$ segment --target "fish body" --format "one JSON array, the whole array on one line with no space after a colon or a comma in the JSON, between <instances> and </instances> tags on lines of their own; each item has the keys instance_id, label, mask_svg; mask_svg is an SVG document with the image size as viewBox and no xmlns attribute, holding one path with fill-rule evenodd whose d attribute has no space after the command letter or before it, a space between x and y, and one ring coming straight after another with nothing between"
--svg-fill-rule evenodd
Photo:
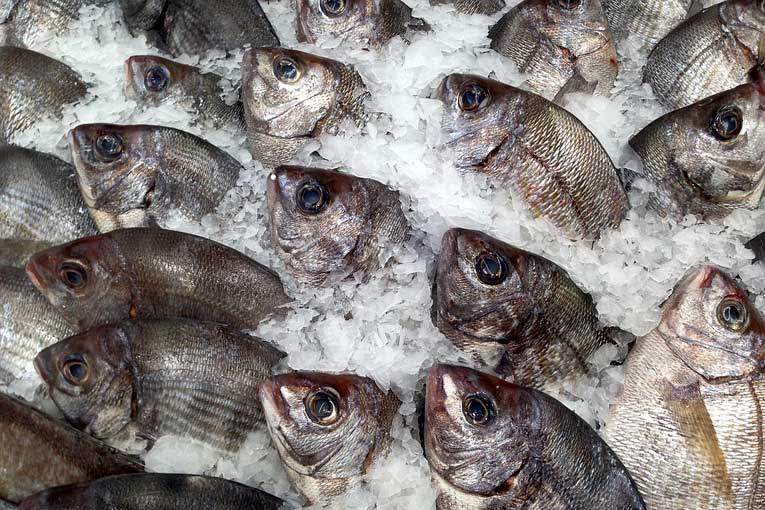
<instances>
[{"instance_id":1,"label":"fish body","mask_svg":"<svg viewBox=\"0 0 765 510\"><path fill-rule=\"evenodd\" d=\"M69 134L69 143L77 173L77 178L82 195L101 231L108 232L119 228L165 226L170 218L177 215L188 221L197 222L205 215L214 211L226 194L237 182L242 166L235 158L201 138L181 130L159 126L137 125L88 124L76 127Z\"/></svg>"},{"instance_id":2,"label":"fish body","mask_svg":"<svg viewBox=\"0 0 765 510\"><path fill-rule=\"evenodd\" d=\"M6 266L11 267L24 268L33 255L52 246L52 244L47 242L22 240L16 239L0 239L0 266Z\"/></svg>"},{"instance_id":3,"label":"fish body","mask_svg":"<svg viewBox=\"0 0 765 510\"><path fill-rule=\"evenodd\" d=\"M360 126L366 122L363 102L369 97L361 77L352 66L299 51L274 48L256 48L245 53L242 65L243 100L248 131L248 141L253 157L266 165L273 166L285 163L295 156L308 141L325 133L336 134L342 122L349 120Z\"/></svg>"},{"instance_id":4,"label":"fish body","mask_svg":"<svg viewBox=\"0 0 765 510\"><path fill-rule=\"evenodd\" d=\"M641 39L647 47L652 48L673 29L686 19L693 5L696 0L602 0L603 9L607 17L610 29L616 39L623 39L634 35Z\"/></svg>"},{"instance_id":5,"label":"fish body","mask_svg":"<svg viewBox=\"0 0 765 510\"><path fill-rule=\"evenodd\" d=\"M446 133L446 148L454 150L456 167L485 174L501 185L507 185L526 202L535 217L543 217L551 221L566 235L575 239L596 237L602 229L619 225L629 206L622 184L608 155L593 134L573 115L542 97L499 82L471 75L454 74L446 77L436 93L445 105L443 127Z\"/></svg>"},{"instance_id":6,"label":"fish body","mask_svg":"<svg viewBox=\"0 0 765 510\"><path fill-rule=\"evenodd\" d=\"M437 365L430 370L426 387L426 400L424 444L438 498L436 506L438 510L466 509L476 510L645 510L646 506L628 472L616 456L590 426L561 403L539 391L515 385L465 367Z\"/></svg>"},{"instance_id":7,"label":"fish body","mask_svg":"<svg viewBox=\"0 0 765 510\"><path fill-rule=\"evenodd\" d=\"M129 28L136 30L142 30L146 31L150 30L156 26L161 17L166 4L168 0L118 0L123 13L124 18Z\"/></svg>"},{"instance_id":8,"label":"fish body","mask_svg":"<svg viewBox=\"0 0 765 510\"><path fill-rule=\"evenodd\" d=\"M0 5L0 45L33 48L42 37L60 35L66 32L74 21L79 18L79 12L82 7L93 4L105 4L109 0L1 0Z\"/></svg>"},{"instance_id":9,"label":"fish body","mask_svg":"<svg viewBox=\"0 0 765 510\"><path fill-rule=\"evenodd\" d=\"M372 380L354 375L341 375L306 372L296 372L277 376L262 382L259 394L273 442L294 485L307 500L315 504L326 504L361 482L361 478L375 462L388 452L391 440L390 431L401 402L391 393L382 392Z\"/></svg>"},{"instance_id":10,"label":"fish body","mask_svg":"<svg viewBox=\"0 0 765 510\"><path fill-rule=\"evenodd\" d=\"M624 385L611 407L604 432L607 441L631 472L649 508L667 510L758 509L765 501L765 475L760 467L763 453L762 402L765 392L762 375L765 368L765 323L747 296L747 292L720 268L704 266L694 270L682 280L662 307L662 318L657 328L638 340L626 362Z\"/></svg>"},{"instance_id":11,"label":"fish body","mask_svg":"<svg viewBox=\"0 0 765 510\"><path fill-rule=\"evenodd\" d=\"M82 330L131 318L178 317L224 323L243 329L253 329L266 317L288 301L278 274L231 248L201 237L174 231L150 228L121 229L52 248L36 255L26 268L30 279L67 320Z\"/></svg>"},{"instance_id":12,"label":"fish body","mask_svg":"<svg viewBox=\"0 0 765 510\"><path fill-rule=\"evenodd\" d=\"M455 8L458 12L471 15L475 14L492 15L502 10L506 5L505 0L430 0L430 5L449 4L453 4Z\"/></svg>"},{"instance_id":13,"label":"fish body","mask_svg":"<svg viewBox=\"0 0 765 510\"><path fill-rule=\"evenodd\" d=\"M704 98L736 87L749 81L748 74L759 62L758 50L760 38L765 30L765 4L757 0L729 0L709 7L685 21L672 31L657 44L650 54L644 70L644 81L650 85L659 101L667 108L675 109L690 105Z\"/></svg>"},{"instance_id":14,"label":"fish body","mask_svg":"<svg viewBox=\"0 0 765 510\"><path fill-rule=\"evenodd\" d=\"M87 481L114 474L142 472L143 468L140 464L80 432L35 410L15 398L0 393L0 440L4 446L0 450L0 498L16 503L29 496L50 487Z\"/></svg>"}]
</instances>

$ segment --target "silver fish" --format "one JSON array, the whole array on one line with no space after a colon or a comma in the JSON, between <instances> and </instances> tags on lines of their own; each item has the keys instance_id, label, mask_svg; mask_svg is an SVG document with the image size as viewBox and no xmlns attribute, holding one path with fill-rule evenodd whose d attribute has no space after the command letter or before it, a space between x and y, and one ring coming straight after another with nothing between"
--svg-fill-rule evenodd
<instances>
[{"instance_id":1,"label":"silver fish","mask_svg":"<svg viewBox=\"0 0 765 510\"><path fill-rule=\"evenodd\" d=\"M0 45L27 47L32 48L36 46L39 39L45 35L56 36L65 33L79 17L79 11L83 6L95 4L100 5L106 5L110 0L0 0Z\"/></svg>"},{"instance_id":2,"label":"silver fish","mask_svg":"<svg viewBox=\"0 0 765 510\"><path fill-rule=\"evenodd\" d=\"M629 36L638 36L650 49L673 29L686 19L689 13L700 0L658 0L654 1L638 0L601 0L612 34L618 39L623 39Z\"/></svg>"},{"instance_id":3,"label":"silver fish","mask_svg":"<svg viewBox=\"0 0 765 510\"><path fill-rule=\"evenodd\" d=\"M52 243L46 242L15 239L0 239L0 266L24 268L34 254L51 247Z\"/></svg>"},{"instance_id":4,"label":"silver fish","mask_svg":"<svg viewBox=\"0 0 765 510\"><path fill-rule=\"evenodd\" d=\"M492 15L502 10L506 5L505 0L430 0L430 5L449 4L453 4L457 11L463 13L472 15L473 14Z\"/></svg>"}]
</instances>

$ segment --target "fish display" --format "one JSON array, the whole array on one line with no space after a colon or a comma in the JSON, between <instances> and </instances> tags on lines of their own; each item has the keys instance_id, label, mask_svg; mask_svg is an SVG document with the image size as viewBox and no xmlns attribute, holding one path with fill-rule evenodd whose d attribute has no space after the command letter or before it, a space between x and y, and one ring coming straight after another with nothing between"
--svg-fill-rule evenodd
<instances>
[{"instance_id":1,"label":"fish display","mask_svg":"<svg viewBox=\"0 0 765 510\"><path fill-rule=\"evenodd\" d=\"M437 364L430 371L427 381L424 444L438 498L437 510L465 509L486 510L502 509L577 510L645 510L646 506L624 465L589 425L559 402L539 391L515 385L468 368Z\"/></svg>"},{"instance_id":2,"label":"fish display","mask_svg":"<svg viewBox=\"0 0 765 510\"><path fill-rule=\"evenodd\" d=\"M78 101L84 97L88 89L78 73L68 66L50 57L23 48L4 46L0 48L0 144L12 142L15 135L28 129L38 122L47 118L61 117L64 106Z\"/></svg>"},{"instance_id":3,"label":"fish display","mask_svg":"<svg viewBox=\"0 0 765 510\"><path fill-rule=\"evenodd\" d=\"M492 15L502 10L506 5L505 0L430 0L430 5L449 4L453 5L458 12L471 15L473 14Z\"/></svg>"},{"instance_id":4,"label":"fish display","mask_svg":"<svg viewBox=\"0 0 765 510\"><path fill-rule=\"evenodd\" d=\"M34 48L43 36L55 36L63 34L70 28L72 23L79 18L79 11L83 6L96 4L102 5L107 3L111 0L1 0L0 5L0 45L20 47Z\"/></svg>"},{"instance_id":5,"label":"fish display","mask_svg":"<svg viewBox=\"0 0 765 510\"><path fill-rule=\"evenodd\" d=\"M276 273L233 249L204 238L176 231L148 228L123 229L57 246L36 255L27 267L27 274L35 285L69 322L83 330L129 318L179 317L224 323L243 329L255 329L259 322L289 300Z\"/></svg>"},{"instance_id":6,"label":"fish display","mask_svg":"<svg viewBox=\"0 0 765 510\"><path fill-rule=\"evenodd\" d=\"M225 128L236 131L246 131L243 106L239 100L230 105L223 97L224 91L220 84L223 78L211 72L205 73L199 68L153 55L131 56L126 62L126 81L125 94L128 99L134 100L144 107L154 107L164 104L172 104L194 114L202 124L216 128Z\"/></svg>"},{"instance_id":7,"label":"fish display","mask_svg":"<svg viewBox=\"0 0 765 510\"><path fill-rule=\"evenodd\" d=\"M0 238L0 266L24 268L33 255L50 247L53 244L42 241L33 241L16 239Z\"/></svg>"},{"instance_id":8,"label":"fish display","mask_svg":"<svg viewBox=\"0 0 765 510\"><path fill-rule=\"evenodd\" d=\"M269 166L275 166L289 162L309 140L325 133L336 134L342 122L349 120L360 126L365 123L364 101L369 96L361 77L352 66L299 51L274 48L255 48L244 54L242 66L242 99L244 104L250 150L254 158Z\"/></svg>"},{"instance_id":9,"label":"fish display","mask_svg":"<svg viewBox=\"0 0 765 510\"><path fill-rule=\"evenodd\" d=\"M528 75L527 84L534 91L550 98L557 95L565 86L566 92L579 91L583 88L601 95L607 94L613 87L619 68L616 50L600 0L524 0L509 11L490 29L491 48L512 60L521 72ZM581 83L588 84L582 88Z\"/></svg>"},{"instance_id":10,"label":"fish display","mask_svg":"<svg viewBox=\"0 0 765 510\"><path fill-rule=\"evenodd\" d=\"M0 393L0 440L4 446L0 450L0 499L16 503L31 495L48 488L67 484L83 482L114 474L136 473L143 471L142 465L82 433L30 407L18 399Z\"/></svg>"},{"instance_id":11,"label":"fish display","mask_svg":"<svg viewBox=\"0 0 765 510\"><path fill-rule=\"evenodd\" d=\"M19 510L102 510L106 508L126 510L277 510L282 507L284 502L277 498L257 489L220 478L181 474L169 474L148 473L144 474L120 475L107 477L94 481L59 487L49 489L27 499L19 506Z\"/></svg>"},{"instance_id":12,"label":"fish display","mask_svg":"<svg viewBox=\"0 0 765 510\"><path fill-rule=\"evenodd\" d=\"M637 36L650 48L654 47L659 41L686 18L697 0L667 0L657 1L631 0L601 0L602 6L607 18L610 30L617 39L623 39L629 36Z\"/></svg>"},{"instance_id":13,"label":"fish display","mask_svg":"<svg viewBox=\"0 0 765 510\"><path fill-rule=\"evenodd\" d=\"M456 167L487 175L500 185L507 185L527 203L534 217L544 217L557 226L563 234L573 239L596 237L602 229L619 225L629 206L626 194L612 161L593 134L573 115L542 97L502 83L472 75L452 74L444 79L436 92L436 97L445 103L443 126L446 136L445 147L454 151Z\"/></svg>"},{"instance_id":14,"label":"fish display","mask_svg":"<svg viewBox=\"0 0 765 510\"><path fill-rule=\"evenodd\" d=\"M360 483L360 479L375 462L387 453L391 440L390 431L400 403L392 392L385 393L370 379L353 375L342 375L305 372L296 372L277 376L262 383L259 394L273 442L296 489L312 504L325 504Z\"/></svg>"},{"instance_id":15,"label":"fish display","mask_svg":"<svg viewBox=\"0 0 765 510\"><path fill-rule=\"evenodd\" d=\"M624 385L611 407L604 432L607 441L631 472L649 508L672 510L730 509L737 510L756 508L765 498L765 478L760 461L763 453L762 400L765 396L765 323L744 289L730 276L716 266L702 266L691 271L677 286L668 300L663 304L661 321L655 329L638 340L626 363Z\"/></svg>"},{"instance_id":16,"label":"fish display","mask_svg":"<svg viewBox=\"0 0 765 510\"><path fill-rule=\"evenodd\" d=\"M223 325L171 318L166 319L126 321L112 326L103 326L65 339L39 353L34 361L37 371L48 386L51 398L72 425L100 439L137 436L155 440L164 435L188 436L223 450L238 450L248 433L255 431L263 421L263 413L254 396L260 382L271 375L272 368L285 355L263 341Z\"/></svg>"},{"instance_id":17,"label":"fish display","mask_svg":"<svg viewBox=\"0 0 765 510\"><path fill-rule=\"evenodd\" d=\"M760 39L765 33L765 4L758 0L728 0L709 7L682 23L659 42L652 51L644 69L644 81L650 85L659 101L667 108L674 109L685 107L702 99L749 82L748 74L760 61L762 57L759 53Z\"/></svg>"},{"instance_id":18,"label":"fish display","mask_svg":"<svg viewBox=\"0 0 765 510\"><path fill-rule=\"evenodd\" d=\"M214 211L229 190L234 188L243 166L227 153L195 135L168 127L140 125L88 124L75 127L69 134L69 143L82 196L101 232L107 232L121 228L166 226L169 218L178 217L197 223L205 215Z\"/></svg>"},{"instance_id":19,"label":"fish display","mask_svg":"<svg viewBox=\"0 0 765 510\"><path fill-rule=\"evenodd\" d=\"M270 228L273 245L294 277L312 284L321 285L331 273L343 270L366 277L379 267L380 256L384 249L405 242L409 228L401 207L399 194L374 180L360 178L334 170L281 166L269 178L267 197L270 217Z\"/></svg>"},{"instance_id":20,"label":"fish display","mask_svg":"<svg viewBox=\"0 0 765 510\"><path fill-rule=\"evenodd\" d=\"M643 161L643 175L654 184L656 189L650 193L649 205L663 216L681 218L687 214L694 214L706 219L715 219L725 216L737 208L757 208L765 188L765 152L762 148L765 143L765 83L760 79L754 83L742 85L666 115L653 122L630 140L630 144Z\"/></svg>"}]
</instances>

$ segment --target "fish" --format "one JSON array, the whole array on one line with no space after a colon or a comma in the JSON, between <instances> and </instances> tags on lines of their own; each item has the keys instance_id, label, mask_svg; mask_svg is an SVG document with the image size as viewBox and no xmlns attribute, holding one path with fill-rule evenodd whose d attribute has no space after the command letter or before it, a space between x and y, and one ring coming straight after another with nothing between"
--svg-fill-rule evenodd
<instances>
[{"instance_id":1,"label":"fish","mask_svg":"<svg viewBox=\"0 0 765 510\"><path fill-rule=\"evenodd\" d=\"M757 83L745 84L667 114L648 125L630 140L630 145L643 161L643 176L656 187L649 195L649 206L661 215L680 219L689 213L707 220L722 218L738 208L756 209L759 205L765 185L765 83L760 79Z\"/></svg>"},{"instance_id":2,"label":"fish","mask_svg":"<svg viewBox=\"0 0 765 510\"><path fill-rule=\"evenodd\" d=\"M242 99L244 104L250 150L254 158L265 165L273 167L289 162L310 139L319 137L323 133L335 134L339 132L341 123L350 120L360 127L366 123L364 103L369 96L361 76L352 66L336 61L299 51L276 48L255 48L245 53L242 64Z\"/></svg>"},{"instance_id":3,"label":"fish","mask_svg":"<svg viewBox=\"0 0 765 510\"><path fill-rule=\"evenodd\" d=\"M392 392L384 392L370 379L354 375L328 374L313 372L294 372L276 376L263 382L259 391L259 397L264 410L269 432L294 487L312 504L326 505L350 489L359 485L362 477L374 464L388 453L392 440L389 432L401 404Z\"/></svg>"},{"instance_id":4,"label":"fish","mask_svg":"<svg viewBox=\"0 0 765 510\"><path fill-rule=\"evenodd\" d=\"M256 431L264 422L262 409L253 398L260 382L271 375L272 368L286 355L269 344L225 325L173 318L128 321L114 325L102 326L67 338L41 351L35 358L35 367L49 389L49 395L70 424L99 439L105 440L138 436L152 441L169 434L189 437L222 450L237 452L249 433Z\"/></svg>"},{"instance_id":5,"label":"fish","mask_svg":"<svg viewBox=\"0 0 765 510\"><path fill-rule=\"evenodd\" d=\"M0 501L0 510L15 510L18 508L17 505L12 504L12 503L1 500Z\"/></svg>"},{"instance_id":6,"label":"fish","mask_svg":"<svg viewBox=\"0 0 765 510\"><path fill-rule=\"evenodd\" d=\"M34 48L46 36L59 36L70 30L72 23L78 19L81 8L88 5L106 5L111 0L0 0L0 45L30 48Z\"/></svg>"},{"instance_id":7,"label":"fish","mask_svg":"<svg viewBox=\"0 0 765 510\"><path fill-rule=\"evenodd\" d=\"M53 243L59 243L96 233L97 229L80 195L72 166L54 156L13 145L0 145L0 238L4 238Z\"/></svg>"},{"instance_id":8,"label":"fish","mask_svg":"<svg viewBox=\"0 0 765 510\"><path fill-rule=\"evenodd\" d=\"M61 118L64 106L78 102L87 94L87 86L78 73L65 64L42 54L22 48L5 46L0 48L0 143L11 143L16 135L27 130L37 123L48 118Z\"/></svg>"},{"instance_id":9,"label":"fish","mask_svg":"<svg viewBox=\"0 0 765 510\"><path fill-rule=\"evenodd\" d=\"M504 15L490 30L491 48L512 60L521 72L528 75L527 84L533 91L551 98L557 94L570 82L575 82L582 78L584 83L591 84L588 90L600 95L607 95L613 87L619 68L616 49L600 0L524 0Z\"/></svg>"},{"instance_id":10,"label":"fish","mask_svg":"<svg viewBox=\"0 0 765 510\"><path fill-rule=\"evenodd\" d=\"M119 0L119 4L123 13L123 16L128 27L132 30L148 31L156 28L164 10L167 0Z\"/></svg>"},{"instance_id":11,"label":"fish","mask_svg":"<svg viewBox=\"0 0 765 510\"><path fill-rule=\"evenodd\" d=\"M0 327L0 384L7 384L27 374L34 374L32 360L41 349L54 344L64 337L74 334L74 330L48 301L37 290L28 279L23 268L13 267L0 267L0 310L2 310L2 327Z\"/></svg>"},{"instance_id":12,"label":"fish","mask_svg":"<svg viewBox=\"0 0 765 510\"><path fill-rule=\"evenodd\" d=\"M706 265L692 269L678 284L662 306L659 326L637 341L625 364L624 384L611 406L603 436L631 472L649 508L668 510L690 510L713 509L740 510L756 508L765 498L765 476L759 463L763 453L762 402L765 395L765 322L743 287L720 267Z\"/></svg>"},{"instance_id":13,"label":"fish","mask_svg":"<svg viewBox=\"0 0 765 510\"><path fill-rule=\"evenodd\" d=\"M45 489L67 484L83 482L114 474L138 473L144 470L140 463L73 428L48 416L13 397L0 393L0 440L4 446L0 450L0 499L15 503Z\"/></svg>"},{"instance_id":14,"label":"fish","mask_svg":"<svg viewBox=\"0 0 765 510\"><path fill-rule=\"evenodd\" d=\"M52 246L52 244L44 241L33 241L5 238L7 239L0 239L0 267L6 266L11 267L24 268L33 255Z\"/></svg>"},{"instance_id":15,"label":"fish","mask_svg":"<svg viewBox=\"0 0 765 510\"><path fill-rule=\"evenodd\" d=\"M152 55L137 55L129 58L126 62L126 83L125 94L128 99L134 100L143 107L154 107L164 104L172 104L194 114L202 125L218 128L223 128L242 133L246 130L243 106L241 100L229 105L223 98L224 91L220 84L223 78L217 74L204 72L199 68Z\"/></svg>"},{"instance_id":16,"label":"fish","mask_svg":"<svg viewBox=\"0 0 765 510\"><path fill-rule=\"evenodd\" d=\"M629 208L627 196L613 163L595 136L572 114L542 97L502 83L473 75L453 74L443 79L434 96L444 102L445 108L442 125L446 135L445 149L454 151L456 167L485 174L500 186L507 186L524 200L535 218L543 217L550 221L565 235L573 239L595 238L605 228L618 226Z\"/></svg>"},{"instance_id":17,"label":"fish","mask_svg":"<svg viewBox=\"0 0 765 510\"><path fill-rule=\"evenodd\" d=\"M430 369L427 380L424 425L424 446L437 495L436 510L468 509L475 510L645 510L646 506L627 470L614 453L588 424L558 401L540 391L513 384L469 368L449 365L436 365Z\"/></svg>"},{"instance_id":18,"label":"fish","mask_svg":"<svg viewBox=\"0 0 765 510\"><path fill-rule=\"evenodd\" d=\"M611 32L617 40L625 39L630 36L639 38L647 48L652 48L673 29L685 20L699 2L695 0L664 0L652 2L647 2L643 0L601 0Z\"/></svg>"},{"instance_id":19,"label":"fish","mask_svg":"<svg viewBox=\"0 0 765 510\"><path fill-rule=\"evenodd\" d=\"M765 263L765 231L759 235L747 242L745 246L749 249L753 251L755 255L755 260L760 262Z\"/></svg>"},{"instance_id":20,"label":"fish","mask_svg":"<svg viewBox=\"0 0 765 510\"><path fill-rule=\"evenodd\" d=\"M176 317L223 323L245 330L255 329L259 323L289 301L278 275L273 271L235 250L205 238L175 231L151 228L118 229L109 233L89 237L51 248L36 255L26 267L27 274L34 284L71 324L83 331L101 325L132 318Z\"/></svg>"},{"instance_id":21,"label":"fish","mask_svg":"<svg viewBox=\"0 0 765 510\"><path fill-rule=\"evenodd\" d=\"M293 166L280 166L269 176L267 196L272 244L293 277L313 285L322 285L331 273L346 270L365 279L380 266L381 255L385 250L406 240L410 229L401 207L399 194L378 181L356 177L339 171Z\"/></svg>"},{"instance_id":22,"label":"fish","mask_svg":"<svg viewBox=\"0 0 765 510\"><path fill-rule=\"evenodd\" d=\"M182 474L145 473L109 476L94 481L52 488L30 497L21 503L18 510L102 510L108 508L123 510L278 510L285 502L261 490L221 478Z\"/></svg>"},{"instance_id":23,"label":"fish","mask_svg":"<svg viewBox=\"0 0 765 510\"><path fill-rule=\"evenodd\" d=\"M430 5L433 6L443 4L452 4L458 12L471 15L476 14L486 15L490 16L495 14L502 10L506 5L505 0L430 0Z\"/></svg>"},{"instance_id":24,"label":"fish","mask_svg":"<svg viewBox=\"0 0 765 510\"><path fill-rule=\"evenodd\" d=\"M760 0L728 0L707 8L682 23L662 39L651 52L644 68L643 81L650 84L659 102L668 109L678 109L692 104L702 99L736 87L749 82L749 73L760 61L763 56L758 51L760 39L765 33L765 4Z\"/></svg>"},{"instance_id":25,"label":"fish","mask_svg":"<svg viewBox=\"0 0 765 510\"><path fill-rule=\"evenodd\" d=\"M179 217L190 222L198 222L207 214L214 212L229 190L235 186L243 167L241 163L224 151L204 140L185 131L161 126L139 125L88 124L78 126L69 132L68 139L81 193L101 233L123 228L167 226L171 220Z\"/></svg>"}]
</instances>

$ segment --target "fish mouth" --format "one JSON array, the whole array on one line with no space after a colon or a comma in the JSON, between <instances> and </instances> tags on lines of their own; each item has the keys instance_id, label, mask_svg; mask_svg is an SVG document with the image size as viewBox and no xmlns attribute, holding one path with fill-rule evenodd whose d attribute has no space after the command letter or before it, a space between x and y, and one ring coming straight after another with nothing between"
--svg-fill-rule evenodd
<instances>
[{"instance_id":1,"label":"fish mouth","mask_svg":"<svg viewBox=\"0 0 765 510\"><path fill-rule=\"evenodd\" d=\"M52 381L52 371L48 370L49 362L49 354L46 349L37 354L33 361L34 368L42 380L46 385L50 385Z\"/></svg>"},{"instance_id":2,"label":"fish mouth","mask_svg":"<svg viewBox=\"0 0 765 510\"><path fill-rule=\"evenodd\" d=\"M25 270L27 276L31 282L37 289L41 293L45 294L45 289L46 287L44 283L45 279L44 273L46 272L42 269L36 260L32 260L26 265Z\"/></svg>"}]
</instances>

